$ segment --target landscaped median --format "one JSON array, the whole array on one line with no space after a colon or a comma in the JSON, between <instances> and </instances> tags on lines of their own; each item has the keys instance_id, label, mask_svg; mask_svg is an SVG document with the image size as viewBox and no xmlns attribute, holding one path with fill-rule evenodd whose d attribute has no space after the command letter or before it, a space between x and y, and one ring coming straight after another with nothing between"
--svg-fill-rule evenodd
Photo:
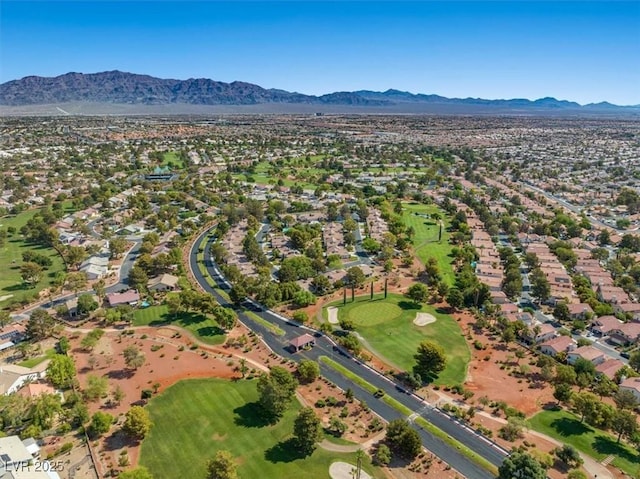
<instances>
[{"instance_id":1,"label":"landscaped median","mask_svg":"<svg viewBox=\"0 0 640 479\"><path fill-rule=\"evenodd\" d=\"M458 450L462 454L480 466L492 473L497 475L498 468L477 454L467 447L421 417L417 417L414 422L419 426L444 442ZM320 356L319 361L347 378L365 390L373 394L377 393L378 389L340 364L325 356ZM388 395L385 395L379 398L388 405L407 417L412 415L413 411Z\"/></svg>"}]
</instances>

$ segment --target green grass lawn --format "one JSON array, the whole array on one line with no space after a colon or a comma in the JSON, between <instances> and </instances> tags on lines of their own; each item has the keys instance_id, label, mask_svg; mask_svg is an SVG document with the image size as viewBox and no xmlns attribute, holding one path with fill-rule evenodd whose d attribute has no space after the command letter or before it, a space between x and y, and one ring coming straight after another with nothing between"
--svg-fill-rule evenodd
<instances>
[{"instance_id":1,"label":"green grass lawn","mask_svg":"<svg viewBox=\"0 0 640 479\"><path fill-rule=\"evenodd\" d=\"M36 356L17 363L17 365L28 368L32 368L39 364L48 359L52 359L56 354L56 349L52 348L45 351L43 355Z\"/></svg>"},{"instance_id":2,"label":"green grass lawn","mask_svg":"<svg viewBox=\"0 0 640 479\"><path fill-rule=\"evenodd\" d=\"M617 438L592 427L585 423L581 423L578 417L566 410L545 410L532 417L528 422L531 429L541 432L558 440L571 445L582 452L600 461L610 455L616 456L612 464L633 477L640 472L640 457L636 451L624 444L616 442Z\"/></svg>"},{"instance_id":3,"label":"green grass lawn","mask_svg":"<svg viewBox=\"0 0 640 479\"><path fill-rule=\"evenodd\" d=\"M258 396L255 381L230 382L216 379L182 381L172 386L160 395L151 399L147 407L154 425L141 447L140 464L147 467L155 479L173 479L179 477L202 479L206 478L206 463L219 450L228 450L234 457L238 465L238 476L242 478L329 478L328 470L331 463L339 460L355 464L355 453L346 454L329 452L318 448L310 457L301 457L292 441L293 421L300 406L296 401L276 425L268 425L261 419L257 405ZM383 477L382 473L366 462L363 469L377 478Z\"/></svg>"},{"instance_id":4,"label":"green grass lawn","mask_svg":"<svg viewBox=\"0 0 640 479\"><path fill-rule=\"evenodd\" d=\"M177 152L173 151L163 153L163 160L160 166L168 166L172 169L184 169L185 165L181 158L179 157Z\"/></svg>"},{"instance_id":5,"label":"green grass lawn","mask_svg":"<svg viewBox=\"0 0 640 479\"><path fill-rule=\"evenodd\" d=\"M453 258L450 256L452 247L449 243L450 234L446 229L450 226L449 219L445 212L435 205L427 205L415 203L403 203L403 220L405 225L414 227L415 235L413 239L414 250L421 262L425 264L429 257L435 257L438 262L439 268L444 280L450 285L454 284L455 278L452 266L451 266ZM440 214L444 222L442 241L438 243L439 227L439 223L430 218L418 215L430 215L436 212Z\"/></svg>"},{"instance_id":6,"label":"green grass lawn","mask_svg":"<svg viewBox=\"0 0 640 479\"><path fill-rule=\"evenodd\" d=\"M214 345L221 344L225 341L225 336L223 331L214 319L201 313L189 312L180 312L175 318L168 313L167 306L163 304L136 310L134 314L133 326L155 326L165 324L172 324L187 329L203 342Z\"/></svg>"},{"instance_id":7,"label":"green grass lawn","mask_svg":"<svg viewBox=\"0 0 640 479\"><path fill-rule=\"evenodd\" d=\"M4 246L0 248L0 308L5 307L12 303L22 301L25 297L33 298L43 289L51 284L57 273L64 270L63 261L54 249L26 243L19 232L20 228L26 224L28 220L34 216L37 210L28 210L17 215L0 218L0 229L4 230L12 226L16 228L16 233L7 237ZM52 260L52 266L45 270L41 281L33 288L25 286L20 275L20 267L22 263L22 254L27 251L34 251L47 256Z\"/></svg>"},{"instance_id":8,"label":"green grass lawn","mask_svg":"<svg viewBox=\"0 0 640 479\"><path fill-rule=\"evenodd\" d=\"M342 302L336 302L331 305L338 307L338 317L352 320L356 330L371 346L379 354L392 364L403 370L411 370L415 362L413 358L420 342L427 339L437 342L444 348L447 354L447 366L433 383L440 385L453 385L463 383L466 377L467 366L470 359L470 353L459 326L451 316L439 312L429 305L417 305L400 295L389 294L386 300L378 294L371 302L368 295L357 297L355 303L348 302L343 307ZM437 318L436 322L425 326L418 327L412 323L418 312L430 313Z\"/></svg>"}]
</instances>

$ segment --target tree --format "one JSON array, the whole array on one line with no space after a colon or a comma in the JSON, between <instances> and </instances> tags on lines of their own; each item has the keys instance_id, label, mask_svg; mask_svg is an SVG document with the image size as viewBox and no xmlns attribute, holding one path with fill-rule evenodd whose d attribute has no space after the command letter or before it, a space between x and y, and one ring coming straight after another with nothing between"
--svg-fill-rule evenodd
<instances>
[{"instance_id":1,"label":"tree","mask_svg":"<svg viewBox=\"0 0 640 479\"><path fill-rule=\"evenodd\" d=\"M41 430L52 428L55 417L62 412L61 400L59 395L55 394L49 394L45 393L39 395L33 399L31 410L31 415L32 423Z\"/></svg>"},{"instance_id":2,"label":"tree","mask_svg":"<svg viewBox=\"0 0 640 479\"><path fill-rule=\"evenodd\" d=\"M140 466L135 469L123 472L119 474L118 479L153 479L151 474L144 466Z\"/></svg>"},{"instance_id":3,"label":"tree","mask_svg":"<svg viewBox=\"0 0 640 479\"><path fill-rule=\"evenodd\" d=\"M531 291L533 295L541 302L545 302L549 298L550 292L550 285L544 273L540 268L536 268L530 275L531 287Z\"/></svg>"},{"instance_id":4,"label":"tree","mask_svg":"<svg viewBox=\"0 0 640 479\"><path fill-rule=\"evenodd\" d=\"M77 310L78 314L83 316L90 313L98 308L98 304L95 300L91 294L83 294L78 297L77 306Z\"/></svg>"},{"instance_id":5,"label":"tree","mask_svg":"<svg viewBox=\"0 0 640 479\"><path fill-rule=\"evenodd\" d=\"M588 479L586 474L580 470L576 469L569 471L568 476L567 474L567 479Z\"/></svg>"},{"instance_id":6,"label":"tree","mask_svg":"<svg viewBox=\"0 0 640 479\"><path fill-rule=\"evenodd\" d=\"M225 450L222 450L217 452L213 459L209 461L207 468L207 479L238 479L238 477L236 469L237 467L230 452Z\"/></svg>"},{"instance_id":7,"label":"tree","mask_svg":"<svg viewBox=\"0 0 640 479\"><path fill-rule=\"evenodd\" d=\"M310 291L301 290L294 294L293 301L294 305L298 307L305 307L316 303L316 297Z\"/></svg>"},{"instance_id":8,"label":"tree","mask_svg":"<svg viewBox=\"0 0 640 479\"><path fill-rule=\"evenodd\" d=\"M6 310L0 310L0 329L4 328L6 326L11 323L11 319L10 312Z\"/></svg>"},{"instance_id":9,"label":"tree","mask_svg":"<svg viewBox=\"0 0 640 479\"><path fill-rule=\"evenodd\" d=\"M84 390L84 395L88 401L95 401L102 397L106 396L108 389L108 383L107 378L103 377L99 377L94 375L89 375L87 379L87 385Z\"/></svg>"},{"instance_id":10,"label":"tree","mask_svg":"<svg viewBox=\"0 0 640 479\"><path fill-rule=\"evenodd\" d=\"M363 286L366 279L366 277L361 268L357 266L353 266L347 270L346 280L347 284L351 285L355 287L359 287Z\"/></svg>"},{"instance_id":11,"label":"tree","mask_svg":"<svg viewBox=\"0 0 640 479\"><path fill-rule=\"evenodd\" d=\"M237 317L235 312L231 309L219 305L214 308L213 314L216 321L220 326L223 330L228 331L234 327L237 321Z\"/></svg>"},{"instance_id":12,"label":"tree","mask_svg":"<svg viewBox=\"0 0 640 479\"><path fill-rule=\"evenodd\" d=\"M546 471L542 464L536 460L533 456L523 452L514 452L505 459L498 469L498 479L546 479Z\"/></svg>"},{"instance_id":13,"label":"tree","mask_svg":"<svg viewBox=\"0 0 640 479\"><path fill-rule=\"evenodd\" d=\"M384 466L388 465L391 461L391 452L388 446L384 444L380 444L377 449L375 453L375 462L379 465Z\"/></svg>"},{"instance_id":14,"label":"tree","mask_svg":"<svg viewBox=\"0 0 640 479\"><path fill-rule=\"evenodd\" d=\"M135 346L131 345L124 349L122 353L126 364L128 368L136 369L144 364L145 360L145 355Z\"/></svg>"},{"instance_id":15,"label":"tree","mask_svg":"<svg viewBox=\"0 0 640 479\"><path fill-rule=\"evenodd\" d=\"M591 418L597 413L598 409L599 400L594 394L587 392L580 392L572 395L572 400L574 409L581 415L581 422L588 418Z\"/></svg>"},{"instance_id":16,"label":"tree","mask_svg":"<svg viewBox=\"0 0 640 479\"><path fill-rule=\"evenodd\" d=\"M635 351L631 353L628 361L629 366L631 366L635 371L640 372L640 349L639 351Z\"/></svg>"},{"instance_id":17,"label":"tree","mask_svg":"<svg viewBox=\"0 0 640 479\"><path fill-rule=\"evenodd\" d=\"M109 249L111 257L115 259L120 257L126 250L127 245L127 241L123 238L114 237L109 240Z\"/></svg>"},{"instance_id":18,"label":"tree","mask_svg":"<svg viewBox=\"0 0 640 479\"><path fill-rule=\"evenodd\" d=\"M565 322L570 320L570 314L568 306L566 302L558 302L555 306L553 311L553 315L557 320Z\"/></svg>"},{"instance_id":19,"label":"tree","mask_svg":"<svg viewBox=\"0 0 640 479\"><path fill-rule=\"evenodd\" d=\"M629 390L624 389L620 389L617 393L614 394L613 398L616 405L619 409L633 409L638 405L638 401L633 393Z\"/></svg>"},{"instance_id":20,"label":"tree","mask_svg":"<svg viewBox=\"0 0 640 479\"><path fill-rule=\"evenodd\" d=\"M119 405L124 398L125 397L125 393L121 386L120 385L116 385L116 386L112 392L112 397L115 404Z\"/></svg>"},{"instance_id":21,"label":"tree","mask_svg":"<svg viewBox=\"0 0 640 479\"><path fill-rule=\"evenodd\" d=\"M27 323L26 329L26 333L28 337L36 341L39 341L52 335L55 325L55 321L52 316L43 309L36 309L31 314Z\"/></svg>"},{"instance_id":22,"label":"tree","mask_svg":"<svg viewBox=\"0 0 640 479\"><path fill-rule=\"evenodd\" d=\"M259 403L268 419L273 422L277 422L289 405L295 393L297 382L290 372L283 368L275 365L268 374L263 374L259 377L257 387L259 395Z\"/></svg>"},{"instance_id":23,"label":"tree","mask_svg":"<svg viewBox=\"0 0 640 479\"><path fill-rule=\"evenodd\" d=\"M150 419L148 412L141 406L132 406L125 416L125 421L122 427L123 431L130 436L139 440L143 439L147 434L153 425Z\"/></svg>"},{"instance_id":24,"label":"tree","mask_svg":"<svg viewBox=\"0 0 640 479\"><path fill-rule=\"evenodd\" d=\"M136 264L130 271L128 277L129 285L139 291L145 288L147 284L149 279L147 273L141 267Z\"/></svg>"},{"instance_id":25,"label":"tree","mask_svg":"<svg viewBox=\"0 0 640 479\"><path fill-rule=\"evenodd\" d=\"M417 432L409 426L408 422L402 419L398 419L396 420L392 420L387 426L386 439L392 449L398 453L401 457L412 460L421 452L422 444L419 436Z\"/></svg>"},{"instance_id":26,"label":"tree","mask_svg":"<svg viewBox=\"0 0 640 479\"><path fill-rule=\"evenodd\" d=\"M174 320L178 315L183 309L183 306L181 296L176 294L170 294L165 299L165 305L166 303L168 313L174 317Z\"/></svg>"},{"instance_id":27,"label":"tree","mask_svg":"<svg viewBox=\"0 0 640 479\"><path fill-rule=\"evenodd\" d=\"M66 276L65 280L67 288L72 291L76 294L80 291L86 287L88 281L86 273L82 271L70 273Z\"/></svg>"},{"instance_id":28,"label":"tree","mask_svg":"<svg viewBox=\"0 0 640 479\"><path fill-rule=\"evenodd\" d=\"M638 426L636 416L633 412L622 409L617 409L614 414L611 424L612 430L618 434L617 441L619 443L622 436L629 438L633 437L638 430Z\"/></svg>"},{"instance_id":29,"label":"tree","mask_svg":"<svg viewBox=\"0 0 640 479\"><path fill-rule=\"evenodd\" d=\"M47 378L56 388L70 388L72 385L76 374L75 365L73 360L70 356L56 354L50 361L49 365L47 367Z\"/></svg>"},{"instance_id":30,"label":"tree","mask_svg":"<svg viewBox=\"0 0 640 479\"><path fill-rule=\"evenodd\" d=\"M318 363L312 360L302 359L298 365L297 370L298 375L303 383L307 384L312 382L319 377L320 369Z\"/></svg>"},{"instance_id":31,"label":"tree","mask_svg":"<svg viewBox=\"0 0 640 479\"><path fill-rule=\"evenodd\" d=\"M606 376L603 375L598 378L596 384L592 387L593 392L597 394L601 400L604 396L609 397L617 391L618 387L615 383Z\"/></svg>"},{"instance_id":32,"label":"tree","mask_svg":"<svg viewBox=\"0 0 640 479\"><path fill-rule=\"evenodd\" d=\"M21 265L20 270L20 275L24 282L32 286L35 286L42 279L43 269L40 265L34 262L26 262Z\"/></svg>"},{"instance_id":33,"label":"tree","mask_svg":"<svg viewBox=\"0 0 640 479\"><path fill-rule=\"evenodd\" d=\"M71 246L66 249L65 253L67 264L68 264L78 269L87 256L87 252L85 248L78 246Z\"/></svg>"},{"instance_id":34,"label":"tree","mask_svg":"<svg viewBox=\"0 0 640 479\"><path fill-rule=\"evenodd\" d=\"M329 430L333 435L337 437L341 437L345 433L348 428L347 424L342 421L336 416L331 416L329 423Z\"/></svg>"},{"instance_id":35,"label":"tree","mask_svg":"<svg viewBox=\"0 0 640 479\"><path fill-rule=\"evenodd\" d=\"M320 420L315 413L313 409L309 407L305 407L300 410L294 422L294 435L299 449L306 455L310 455L316 447L316 443L322 439L322 426Z\"/></svg>"},{"instance_id":36,"label":"tree","mask_svg":"<svg viewBox=\"0 0 640 479\"><path fill-rule=\"evenodd\" d=\"M410 299L416 303L423 303L427 301L429 297L429 291L425 284L419 283L414 283L407 291L404 296Z\"/></svg>"},{"instance_id":37,"label":"tree","mask_svg":"<svg viewBox=\"0 0 640 479\"><path fill-rule=\"evenodd\" d=\"M104 334L104 330L100 329L94 329L87 334L81 341L81 345L84 349L91 350L95 347L100 339Z\"/></svg>"},{"instance_id":38,"label":"tree","mask_svg":"<svg viewBox=\"0 0 640 479\"><path fill-rule=\"evenodd\" d=\"M560 403L567 403L571 398L572 394L572 390L570 385L565 383L560 383L555 386L553 394L554 398Z\"/></svg>"},{"instance_id":39,"label":"tree","mask_svg":"<svg viewBox=\"0 0 640 479\"><path fill-rule=\"evenodd\" d=\"M583 460L578 451L572 446L568 444L564 444L561 448L557 448L553 451L557 458L571 468L578 467L583 464Z\"/></svg>"},{"instance_id":40,"label":"tree","mask_svg":"<svg viewBox=\"0 0 640 479\"><path fill-rule=\"evenodd\" d=\"M318 275L313 278L311 283L311 287L315 293L320 296L323 296L332 292L333 288L330 281L326 276L322 275Z\"/></svg>"},{"instance_id":41,"label":"tree","mask_svg":"<svg viewBox=\"0 0 640 479\"><path fill-rule=\"evenodd\" d=\"M522 437L523 435L524 423L522 419L515 417L509 417L507 423L499 431L499 436L504 439L512 442Z\"/></svg>"},{"instance_id":42,"label":"tree","mask_svg":"<svg viewBox=\"0 0 640 479\"><path fill-rule=\"evenodd\" d=\"M565 384L572 385L576 383L577 375L575 370L571 366L558 364L556 367L556 375L553 381L557 384Z\"/></svg>"},{"instance_id":43,"label":"tree","mask_svg":"<svg viewBox=\"0 0 640 479\"><path fill-rule=\"evenodd\" d=\"M108 432L110 428L114 421L114 418L111 414L99 411L92 416L92 418L88 430L89 435L95 438L104 434Z\"/></svg>"},{"instance_id":44,"label":"tree","mask_svg":"<svg viewBox=\"0 0 640 479\"><path fill-rule=\"evenodd\" d=\"M461 291L457 288L450 288L447 293L446 298L447 303L455 310L456 310L462 307L464 303L464 297Z\"/></svg>"},{"instance_id":45,"label":"tree","mask_svg":"<svg viewBox=\"0 0 640 479\"><path fill-rule=\"evenodd\" d=\"M421 378L431 378L435 376L445 368L446 364L446 358L444 350L439 344L429 341L422 341L419 346L417 352L414 356L416 363L413 369L415 374L419 374Z\"/></svg>"}]
</instances>

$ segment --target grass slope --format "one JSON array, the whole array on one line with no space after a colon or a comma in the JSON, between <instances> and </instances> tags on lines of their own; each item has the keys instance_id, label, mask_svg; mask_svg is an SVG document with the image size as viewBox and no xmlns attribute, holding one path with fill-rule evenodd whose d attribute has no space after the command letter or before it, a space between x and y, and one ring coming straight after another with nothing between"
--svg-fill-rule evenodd
<instances>
[{"instance_id":1,"label":"grass slope","mask_svg":"<svg viewBox=\"0 0 640 479\"><path fill-rule=\"evenodd\" d=\"M562 442L573 446L580 451L600 461L610 455L616 456L612 464L633 477L640 471L640 457L636 451L622 443L616 443L616 438L585 423L581 423L578 417L566 410L545 410L529 419L529 426L534 430L541 432Z\"/></svg>"},{"instance_id":2,"label":"grass slope","mask_svg":"<svg viewBox=\"0 0 640 479\"><path fill-rule=\"evenodd\" d=\"M447 354L447 366L433 383L440 385L454 385L464 382L468 363L470 359L470 353L459 326L451 316L439 312L428 304L419 306L400 295L390 294L386 300L378 295L371 301L368 296L357 297L355 302L344 305L340 301L331 305L338 308L338 317L352 320L356 330L371 346L375 351L394 365L404 370L411 370L414 364L413 357L421 341L428 339L436 342L444 348ZM437 318L436 322L422 327L415 326L413 322L418 312L430 313Z\"/></svg>"},{"instance_id":3,"label":"grass slope","mask_svg":"<svg viewBox=\"0 0 640 479\"><path fill-rule=\"evenodd\" d=\"M451 247L449 240L450 235L447 229L450 225L449 219L445 212L435 205L427 205L415 203L403 203L403 213L402 218L406 226L412 226L416 232L412 242L414 246L415 253L423 264L431 257L435 257L444 280L450 285L454 284L455 278L452 266ZM430 215L434 213L439 213L444 221L444 228L441 242L438 242L439 228L439 223L429 218L419 215Z\"/></svg>"},{"instance_id":4,"label":"grass slope","mask_svg":"<svg viewBox=\"0 0 640 479\"><path fill-rule=\"evenodd\" d=\"M155 479L173 479L179 477L202 479L206 478L206 463L219 450L229 450L239 464L238 475L242 478L292 478L296 477L329 478L328 470L331 463L340 460L355 464L355 453L347 454L331 453L318 448L310 457L300 457L291 439L295 415L300 406L296 401L277 425L265 425L258 414L256 383L252 381L231 382L214 379L181 381L150 401L147 407L154 425L141 447L140 463L149 469ZM368 462L363 469L378 478L383 477L380 471L372 468Z\"/></svg>"},{"instance_id":5,"label":"grass slope","mask_svg":"<svg viewBox=\"0 0 640 479\"><path fill-rule=\"evenodd\" d=\"M0 308L15 302L19 302L26 297L34 297L39 292L50 285L58 272L64 269L63 261L54 249L26 243L19 232L20 228L26 224L28 220L34 216L37 210L29 210L14 216L0 218L0 229L4 230L12 226L16 228L16 233L8 237L3 247L0 247L0 297L12 295L12 296L0 301ZM52 266L44 271L43 278L34 288L24 286L20 273L20 267L23 263L22 254L27 251L34 251L47 256L52 260Z\"/></svg>"},{"instance_id":6,"label":"grass slope","mask_svg":"<svg viewBox=\"0 0 640 479\"><path fill-rule=\"evenodd\" d=\"M169 314L166 305L157 305L142 309L135 310L133 326L157 326L165 324L173 324L187 329L203 342L215 345L224 343L225 337L224 332L213 318L200 313L190 312L181 312L175 317Z\"/></svg>"}]
</instances>

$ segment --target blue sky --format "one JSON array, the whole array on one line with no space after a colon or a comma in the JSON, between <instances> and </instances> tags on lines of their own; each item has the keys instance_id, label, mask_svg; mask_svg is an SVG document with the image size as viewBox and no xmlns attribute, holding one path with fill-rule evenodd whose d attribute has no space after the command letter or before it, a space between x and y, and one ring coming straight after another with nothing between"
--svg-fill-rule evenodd
<instances>
[{"instance_id":1,"label":"blue sky","mask_svg":"<svg viewBox=\"0 0 640 479\"><path fill-rule=\"evenodd\" d=\"M116 69L168 78L204 77L222 81L242 80L270 88L278 88L310 94L359 89L384 90L389 88L455 97L512 98L537 98L549 96L586 103L606 100L618 104L640 104L640 1L580 2L576 1L422 2L315 2L299 1L275 2L157 1L127 2L5 1L0 1L0 82L31 75L56 76L73 70L86 73Z\"/></svg>"}]
</instances>

